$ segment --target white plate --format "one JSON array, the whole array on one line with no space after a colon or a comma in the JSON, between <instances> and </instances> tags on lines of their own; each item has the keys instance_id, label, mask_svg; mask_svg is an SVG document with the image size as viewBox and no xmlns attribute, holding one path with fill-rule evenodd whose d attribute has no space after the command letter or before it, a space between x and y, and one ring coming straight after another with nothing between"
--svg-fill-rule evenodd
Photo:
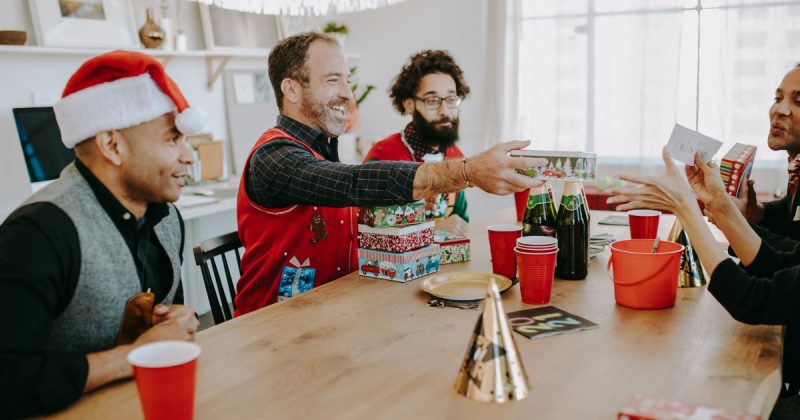
<instances>
[{"instance_id":1,"label":"white plate","mask_svg":"<svg viewBox=\"0 0 800 420\"><path fill-rule=\"evenodd\" d=\"M427 276L420 284L420 288L424 291L436 297L453 300L477 300L485 297L491 279L494 279L501 293L512 286L512 281L506 277L492 273L470 272L449 272Z\"/></svg>"}]
</instances>

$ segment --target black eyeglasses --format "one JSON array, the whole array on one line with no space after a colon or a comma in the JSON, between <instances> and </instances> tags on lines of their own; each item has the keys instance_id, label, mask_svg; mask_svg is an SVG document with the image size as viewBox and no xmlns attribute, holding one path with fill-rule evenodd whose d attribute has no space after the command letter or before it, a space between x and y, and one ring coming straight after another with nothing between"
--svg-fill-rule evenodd
<instances>
[{"instance_id":1,"label":"black eyeglasses","mask_svg":"<svg viewBox=\"0 0 800 420\"><path fill-rule=\"evenodd\" d=\"M424 104L425 109L430 110L438 110L443 102L446 104L447 108L454 109L459 107L462 101L462 97L456 95L452 95L444 98L434 96L422 98L416 97L413 99L420 101Z\"/></svg>"}]
</instances>

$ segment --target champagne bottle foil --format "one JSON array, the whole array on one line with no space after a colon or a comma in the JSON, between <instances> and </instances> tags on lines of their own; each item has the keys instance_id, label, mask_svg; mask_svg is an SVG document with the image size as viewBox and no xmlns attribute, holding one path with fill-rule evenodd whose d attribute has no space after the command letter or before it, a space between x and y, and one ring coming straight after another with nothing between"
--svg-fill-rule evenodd
<instances>
[{"instance_id":1,"label":"champagne bottle foil","mask_svg":"<svg viewBox=\"0 0 800 420\"><path fill-rule=\"evenodd\" d=\"M678 243L684 246L681 262L681 269L679 273L678 283L680 287L684 288L704 286L707 283L701 263L692 245L689 237L678 220L676 219L668 236L668 240Z\"/></svg>"}]
</instances>

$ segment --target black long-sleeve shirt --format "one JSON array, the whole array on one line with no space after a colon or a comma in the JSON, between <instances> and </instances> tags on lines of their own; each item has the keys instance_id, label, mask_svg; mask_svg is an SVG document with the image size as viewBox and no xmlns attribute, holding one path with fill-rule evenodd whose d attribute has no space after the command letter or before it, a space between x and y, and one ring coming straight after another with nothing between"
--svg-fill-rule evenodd
<instances>
[{"instance_id":1,"label":"black long-sleeve shirt","mask_svg":"<svg viewBox=\"0 0 800 420\"><path fill-rule=\"evenodd\" d=\"M794 221L794 217L800 202L800 194L796 194L793 201L789 194L777 200L763 203L765 212L761 221L756 225L754 225L754 230L772 247L779 250L791 250L800 245L800 221Z\"/></svg>"},{"instance_id":2,"label":"black long-sleeve shirt","mask_svg":"<svg viewBox=\"0 0 800 420\"><path fill-rule=\"evenodd\" d=\"M314 205L334 207L387 205L413 202L413 181L420 163L410 162L375 162L359 165L342 164L338 162L338 141L292 119L279 114L277 126L322 155L327 160L318 160L304 147L288 139L271 141L257 149L250 158L249 165L244 171L246 190L251 199L263 207L278 208L294 205Z\"/></svg>"},{"instance_id":3,"label":"black long-sleeve shirt","mask_svg":"<svg viewBox=\"0 0 800 420\"><path fill-rule=\"evenodd\" d=\"M0 320L0 389L0 418L10 418L55 412L80 399L88 374L88 366L85 354L47 350L45 346L52 322L70 303L78 282L81 263L80 245L76 228L64 211L49 203L35 203L21 207L11 214L0 227ZM168 292L173 281L172 267L166 252L156 238L153 227L168 214L167 204L151 204L139 222L80 161L76 161L77 168L89 184L98 201L119 230L107 234L121 234L129 248L137 269L143 291L150 287L156 296L156 302L161 301ZM183 303L182 287L175 295L175 303ZM184 226L181 220L181 244L183 244Z\"/></svg>"},{"instance_id":4,"label":"black long-sleeve shirt","mask_svg":"<svg viewBox=\"0 0 800 420\"><path fill-rule=\"evenodd\" d=\"M800 383L800 251L784 252L777 251L763 241L759 251L751 264L745 268L738 266L733 260L727 259L720 263L712 274L708 290L736 320L750 324L785 325L783 367L784 381L793 384Z\"/></svg>"}]
</instances>

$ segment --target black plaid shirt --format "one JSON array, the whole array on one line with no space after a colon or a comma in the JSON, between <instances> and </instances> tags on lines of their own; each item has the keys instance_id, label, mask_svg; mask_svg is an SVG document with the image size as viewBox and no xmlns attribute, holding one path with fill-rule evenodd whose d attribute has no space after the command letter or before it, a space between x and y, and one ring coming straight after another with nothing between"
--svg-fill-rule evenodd
<instances>
[{"instance_id":1,"label":"black plaid shirt","mask_svg":"<svg viewBox=\"0 0 800 420\"><path fill-rule=\"evenodd\" d=\"M342 164L338 162L338 141L335 137L330 139L323 134L293 119L279 115L277 126L322 155L327 160L319 160L305 148L290 140L279 139L268 142L255 151L250 159L249 165L244 172L247 192L250 198L263 207L278 208L294 205L315 205L332 207L389 205L413 202L413 181L420 163L380 161L359 165Z\"/></svg>"}]
</instances>

